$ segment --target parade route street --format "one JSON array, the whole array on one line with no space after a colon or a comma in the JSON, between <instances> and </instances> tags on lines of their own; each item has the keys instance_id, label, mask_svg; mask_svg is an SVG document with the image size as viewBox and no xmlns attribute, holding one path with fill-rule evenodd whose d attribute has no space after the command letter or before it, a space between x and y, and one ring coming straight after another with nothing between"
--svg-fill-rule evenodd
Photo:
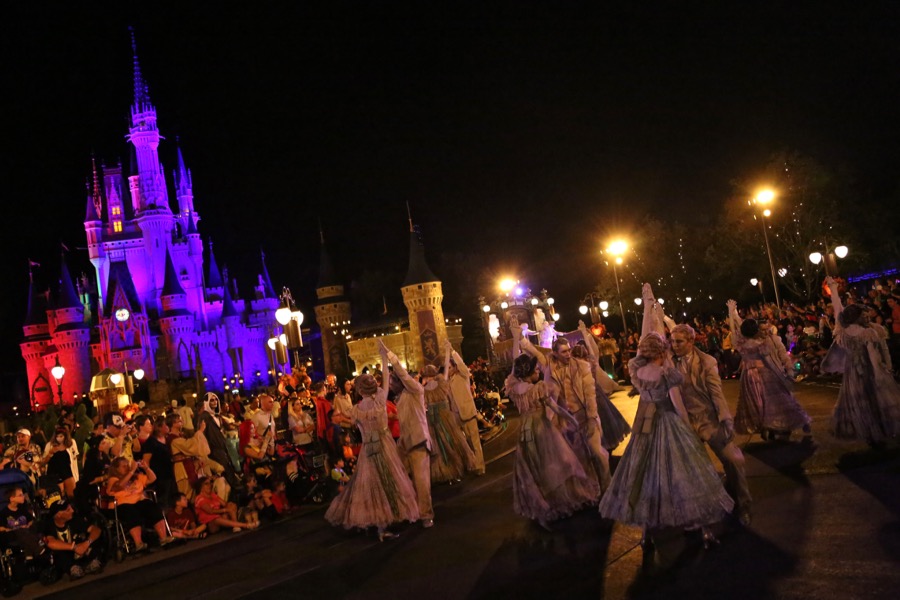
<instances>
[{"instance_id":1,"label":"parade route street","mask_svg":"<svg viewBox=\"0 0 900 600\"><path fill-rule=\"evenodd\" d=\"M862 443L837 441L827 433L828 421L838 390L833 384L804 383L797 386L797 397L813 418L814 443L762 443L759 437L738 436L747 460L747 470L754 499L753 521L749 529L719 528L721 546L703 552L697 534L676 532L660 548L660 554L672 567L648 576L641 571L640 530L604 520L591 508L555 524L551 533L512 513L512 472L518 420L510 410L510 427L486 446L487 476L469 478L460 485L434 487L435 527L426 531L418 525L398 526L399 538L379 543L375 535L336 530L323 521L324 507L304 507L295 515L254 532L216 535L205 541L108 566L103 575L46 588L36 583L28 585L18 597L31 597L99 600L105 598L209 599L248 598L422 598L714 598L896 598L900 583L900 456L896 442L876 453ZM612 398L629 421L633 418L636 400L619 391ZM733 408L737 398L738 382L726 381L724 390Z\"/></svg>"}]
</instances>

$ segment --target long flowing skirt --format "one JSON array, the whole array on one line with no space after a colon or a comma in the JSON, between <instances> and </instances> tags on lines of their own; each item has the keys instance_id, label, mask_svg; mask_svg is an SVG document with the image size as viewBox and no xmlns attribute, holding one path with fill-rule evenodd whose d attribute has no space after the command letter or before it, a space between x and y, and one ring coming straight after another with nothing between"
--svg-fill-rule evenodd
<instances>
[{"instance_id":1,"label":"long flowing skirt","mask_svg":"<svg viewBox=\"0 0 900 600\"><path fill-rule=\"evenodd\" d=\"M597 391L597 407L602 429L602 442L603 447L610 451L614 450L624 439L631 431L630 425L611 401L609 397L598 388Z\"/></svg>"},{"instance_id":2,"label":"long flowing skirt","mask_svg":"<svg viewBox=\"0 0 900 600\"><path fill-rule=\"evenodd\" d=\"M547 522L567 516L580 508L594 503L601 492L596 479L588 476L561 431L550 423L543 413L543 408L523 416L522 426L514 465L513 508L518 515L543 522Z\"/></svg>"},{"instance_id":3,"label":"long flowing skirt","mask_svg":"<svg viewBox=\"0 0 900 600\"><path fill-rule=\"evenodd\" d=\"M325 515L326 520L333 525L348 528L365 528L373 526L383 528L400 521L417 521L419 517L416 494L411 481L401 460L395 444L386 429L378 433L378 440L364 445L355 470L347 486L332 502Z\"/></svg>"},{"instance_id":4,"label":"long flowing skirt","mask_svg":"<svg viewBox=\"0 0 900 600\"><path fill-rule=\"evenodd\" d=\"M811 422L810 417L800 405L791 391L785 378L765 367L745 367L741 377L741 386L735 421L735 430L740 433L755 433L767 429L783 432L789 432L803 427Z\"/></svg>"},{"instance_id":5,"label":"long flowing skirt","mask_svg":"<svg viewBox=\"0 0 900 600\"><path fill-rule=\"evenodd\" d=\"M842 383L832 417L831 427L835 437L877 442L900 435L900 387L889 373L882 369L874 368L867 355L855 353L848 358Z\"/></svg>"},{"instance_id":6,"label":"long flowing skirt","mask_svg":"<svg viewBox=\"0 0 900 600\"><path fill-rule=\"evenodd\" d=\"M719 521L732 511L734 503L725 490L707 454L704 446L692 429L673 412L659 411L655 414L652 430L648 433L634 432L615 473L610 487L605 493L599 505L599 512L605 517L628 524L652 527L694 527L707 525Z\"/></svg>"},{"instance_id":7,"label":"long flowing skirt","mask_svg":"<svg viewBox=\"0 0 900 600\"><path fill-rule=\"evenodd\" d=\"M466 471L475 471L474 453L468 443L458 418L450 409L446 401L428 405L428 421L433 449L431 460L431 479L433 483L446 482L461 479Z\"/></svg>"}]
</instances>

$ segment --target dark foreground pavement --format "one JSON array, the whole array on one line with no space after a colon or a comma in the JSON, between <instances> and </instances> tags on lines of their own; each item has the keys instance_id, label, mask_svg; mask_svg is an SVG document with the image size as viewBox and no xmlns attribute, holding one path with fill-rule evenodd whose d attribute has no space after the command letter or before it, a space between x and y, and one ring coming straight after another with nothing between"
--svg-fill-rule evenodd
<instances>
[{"instance_id":1,"label":"dark foreground pavement","mask_svg":"<svg viewBox=\"0 0 900 600\"><path fill-rule=\"evenodd\" d=\"M436 517L435 528L426 531L415 525L398 528L401 537L380 544L374 536L336 530L325 525L322 508L305 508L297 515L254 532L220 535L184 547L109 566L102 576L46 588L31 583L19 597L77 598L208 598L218 600L233 598L550 598L897 598L900 594L900 451L896 443L877 453L860 444L836 441L827 434L827 421L838 390L831 385L805 384L797 387L798 398L814 418L815 445L798 442L763 445L758 437L742 437L754 500L754 521L749 529L722 528L720 547L703 552L695 534L675 532L659 552L671 567L648 576L641 568L640 530L603 520L591 509L556 524L550 533L511 513L513 448L516 440L516 423L487 446L488 474L456 486L435 487ZM630 419L635 401L618 392L613 399ZM734 404L737 394L736 382L726 382L726 393Z\"/></svg>"}]
</instances>

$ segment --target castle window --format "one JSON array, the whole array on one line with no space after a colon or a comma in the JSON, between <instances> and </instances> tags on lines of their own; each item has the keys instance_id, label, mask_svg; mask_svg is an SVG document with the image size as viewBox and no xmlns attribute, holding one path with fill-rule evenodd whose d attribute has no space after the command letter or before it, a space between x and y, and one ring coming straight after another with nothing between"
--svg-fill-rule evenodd
<instances>
[{"instance_id":1,"label":"castle window","mask_svg":"<svg viewBox=\"0 0 900 600\"><path fill-rule=\"evenodd\" d=\"M122 222L117 220L113 222L113 226L114 232L122 232Z\"/></svg>"},{"instance_id":2,"label":"castle window","mask_svg":"<svg viewBox=\"0 0 900 600\"><path fill-rule=\"evenodd\" d=\"M121 208L118 206L113 206L112 209L112 215L116 216L121 214Z\"/></svg>"}]
</instances>

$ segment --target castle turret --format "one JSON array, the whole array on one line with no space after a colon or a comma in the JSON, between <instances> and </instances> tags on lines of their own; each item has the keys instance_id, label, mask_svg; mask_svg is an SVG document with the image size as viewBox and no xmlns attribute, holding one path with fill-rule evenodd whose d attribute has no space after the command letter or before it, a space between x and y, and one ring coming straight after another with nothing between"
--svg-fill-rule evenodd
<instances>
[{"instance_id":1,"label":"castle turret","mask_svg":"<svg viewBox=\"0 0 900 600\"><path fill-rule=\"evenodd\" d=\"M171 255L167 253L165 280L161 294L162 314L158 321L163 343L166 345L166 354L169 359L171 372L176 376L187 376L192 370L190 339L195 330L195 322L193 313L187 309L187 296L182 286L172 260Z\"/></svg>"},{"instance_id":2,"label":"castle turret","mask_svg":"<svg viewBox=\"0 0 900 600\"><path fill-rule=\"evenodd\" d=\"M221 300L223 297L223 281L221 273L217 264L213 250L213 243L211 239L208 243L209 249L209 258L208 271L206 279L206 292L207 300L211 301L216 300Z\"/></svg>"},{"instance_id":3,"label":"castle turret","mask_svg":"<svg viewBox=\"0 0 900 600\"><path fill-rule=\"evenodd\" d=\"M54 400L55 381L51 387L52 376L44 365L43 356L48 350L51 344L46 308L46 294L38 294L31 271L29 268L29 287L27 316L23 325L24 340L20 343L21 354L26 363L30 399L33 408L38 406L52 404Z\"/></svg>"},{"instance_id":4,"label":"castle turret","mask_svg":"<svg viewBox=\"0 0 900 600\"><path fill-rule=\"evenodd\" d=\"M44 366L48 370L53 367L57 358L66 371L62 383L62 399L65 404L73 405L73 397L89 392L91 371L90 354L90 325L85 320L85 309L77 293L64 257L62 256L60 284L57 306L54 312L56 326L50 335L57 354L44 354Z\"/></svg>"},{"instance_id":5,"label":"castle turret","mask_svg":"<svg viewBox=\"0 0 900 600\"><path fill-rule=\"evenodd\" d=\"M345 377L350 375L350 371L346 341L346 336L350 329L351 315L351 305L345 294L344 286L336 276L324 242L324 236L320 227L320 264L318 281L316 286L317 302L315 309L316 320L319 325L326 372Z\"/></svg>"},{"instance_id":6,"label":"castle turret","mask_svg":"<svg viewBox=\"0 0 900 600\"><path fill-rule=\"evenodd\" d=\"M404 303L409 313L410 335L413 346L412 356L415 360L412 368L420 369L429 364L440 366L442 360L443 344L447 337L442 305L443 294L441 281L431 272L425 260L424 252L410 218L410 252L408 272L401 289Z\"/></svg>"}]
</instances>

